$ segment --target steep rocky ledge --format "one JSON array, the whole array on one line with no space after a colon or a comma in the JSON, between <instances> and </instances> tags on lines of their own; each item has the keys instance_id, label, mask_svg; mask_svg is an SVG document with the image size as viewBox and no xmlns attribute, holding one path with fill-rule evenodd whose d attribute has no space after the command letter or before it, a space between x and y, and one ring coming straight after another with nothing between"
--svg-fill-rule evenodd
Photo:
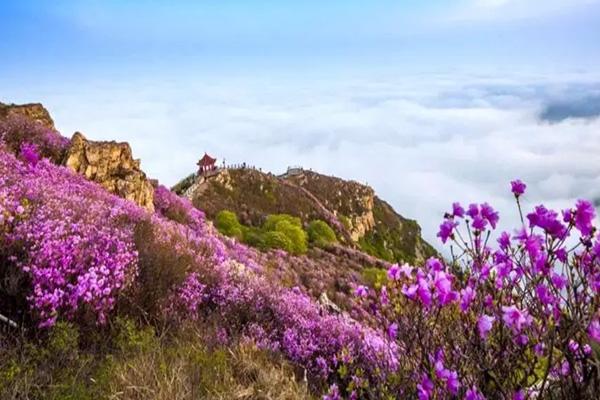
<instances>
[{"instance_id":1,"label":"steep rocky ledge","mask_svg":"<svg viewBox=\"0 0 600 400\"><path fill-rule=\"evenodd\" d=\"M150 210L154 210L153 201L153 186L144 173L140 168L140 160L133 159L131 148L128 143L89 141L80 133L76 131L71 140L71 144L67 152L64 163L67 167L83 175L88 179L98 183L111 192L136 203Z\"/></svg>"},{"instance_id":2,"label":"steep rocky ledge","mask_svg":"<svg viewBox=\"0 0 600 400\"><path fill-rule=\"evenodd\" d=\"M49 128L55 131L54 123L48 111L39 103L33 103L20 105L0 103L0 119L8 118L13 115L20 115L36 121Z\"/></svg>"}]
</instances>

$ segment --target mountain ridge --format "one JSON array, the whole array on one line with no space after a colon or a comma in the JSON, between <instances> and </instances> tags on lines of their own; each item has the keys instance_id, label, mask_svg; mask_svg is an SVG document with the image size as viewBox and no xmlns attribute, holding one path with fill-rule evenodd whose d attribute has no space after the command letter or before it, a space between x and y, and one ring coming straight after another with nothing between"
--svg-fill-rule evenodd
<instances>
[{"instance_id":1,"label":"mountain ridge","mask_svg":"<svg viewBox=\"0 0 600 400\"><path fill-rule=\"evenodd\" d=\"M298 169L279 176L248 167L223 168L208 175L190 175L171 188L177 193L190 199L195 206L205 211L209 218L214 219L221 210L234 211L242 223L251 226L259 226L269 214L287 214L300 218L305 225L311 220L318 219L326 221L336 232L341 243L351 248L358 249L389 262L421 263L429 257L437 254L434 248L421 238L421 228L416 221L402 217L389 204L378 197L372 187L354 181L321 174L310 170Z\"/></svg>"}]
</instances>

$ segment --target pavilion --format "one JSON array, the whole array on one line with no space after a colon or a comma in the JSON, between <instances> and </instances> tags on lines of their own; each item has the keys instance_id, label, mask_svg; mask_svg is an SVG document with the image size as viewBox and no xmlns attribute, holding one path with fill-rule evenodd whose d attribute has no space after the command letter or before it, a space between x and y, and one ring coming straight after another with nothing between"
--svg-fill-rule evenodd
<instances>
[{"instance_id":1,"label":"pavilion","mask_svg":"<svg viewBox=\"0 0 600 400\"><path fill-rule=\"evenodd\" d=\"M199 160L197 164L199 168L198 173L200 175L205 174L208 172L216 170L216 158L213 158L210 156L205 152L204 156Z\"/></svg>"}]
</instances>

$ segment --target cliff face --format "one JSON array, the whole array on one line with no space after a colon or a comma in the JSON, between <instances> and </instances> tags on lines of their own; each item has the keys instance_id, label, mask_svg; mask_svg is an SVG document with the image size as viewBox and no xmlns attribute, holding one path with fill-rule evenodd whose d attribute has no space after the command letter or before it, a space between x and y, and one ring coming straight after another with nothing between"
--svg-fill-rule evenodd
<instances>
[{"instance_id":1,"label":"cliff face","mask_svg":"<svg viewBox=\"0 0 600 400\"><path fill-rule=\"evenodd\" d=\"M140 160L133 159L131 149L128 143L106 142L96 142L87 140L81 133L76 132L71 139L71 143L64 160L64 165L76 172L82 174L88 179L98 183L111 192L136 203L150 210L154 210L153 199L154 188L140 167Z\"/></svg>"},{"instance_id":2,"label":"cliff face","mask_svg":"<svg viewBox=\"0 0 600 400\"><path fill-rule=\"evenodd\" d=\"M44 108L42 104L38 103L22 104L24 105L6 104L0 103L0 119L8 118L12 115L20 115L36 121L49 128L55 130L54 122L51 117L48 111Z\"/></svg>"},{"instance_id":3,"label":"cliff face","mask_svg":"<svg viewBox=\"0 0 600 400\"><path fill-rule=\"evenodd\" d=\"M368 232L375 226L375 222L373 213L373 209L375 194L372 188L353 181L348 181L333 177L323 175L309 171L303 171L302 173L284 177L284 179L293 183L307 190L319 199L318 200L336 216L348 231L353 242L358 242Z\"/></svg>"},{"instance_id":4,"label":"cliff face","mask_svg":"<svg viewBox=\"0 0 600 400\"><path fill-rule=\"evenodd\" d=\"M372 188L353 181L349 181L308 171L296 171L279 177L251 169L234 169L221 171L213 176L196 178L190 176L174 187L175 191L191 199L195 206L205 211L209 218L214 218L219 211L227 209L235 212L243 224L259 226L268 214L284 213L299 217L305 224L314 219L324 219L336 231L342 244L351 248L359 249L369 254L391 262L403 261L413 263L420 262L436 253L435 249L422 239L420 227L415 221L404 218L395 212L391 207L376 196Z\"/></svg>"}]
</instances>

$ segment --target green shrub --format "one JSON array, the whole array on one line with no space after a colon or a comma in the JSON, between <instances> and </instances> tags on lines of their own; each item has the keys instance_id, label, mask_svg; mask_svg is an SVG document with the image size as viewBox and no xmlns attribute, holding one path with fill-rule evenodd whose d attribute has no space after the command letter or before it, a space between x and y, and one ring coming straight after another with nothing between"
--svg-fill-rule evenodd
<instances>
[{"instance_id":1,"label":"green shrub","mask_svg":"<svg viewBox=\"0 0 600 400\"><path fill-rule=\"evenodd\" d=\"M288 252L292 252L292 243L288 236L281 232L272 231L264 233L263 238L264 247L269 248L281 249Z\"/></svg>"},{"instance_id":2,"label":"green shrub","mask_svg":"<svg viewBox=\"0 0 600 400\"><path fill-rule=\"evenodd\" d=\"M276 225L281 222L285 221L297 227L302 228L302 223L300 218L296 217L286 214L271 214L273 215L268 215L263 225L263 229L266 231L272 231L276 230Z\"/></svg>"},{"instance_id":3,"label":"green shrub","mask_svg":"<svg viewBox=\"0 0 600 400\"><path fill-rule=\"evenodd\" d=\"M335 233L331 227L325 222L321 220L314 220L309 223L307 230L308 237L311 243L317 246L322 247L338 242Z\"/></svg>"},{"instance_id":4,"label":"green shrub","mask_svg":"<svg viewBox=\"0 0 600 400\"><path fill-rule=\"evenodd\" d=\"M283 234L289 239L291 243L291 247L290 252L294 254L301 254L306 253L307 249L307 235L305 231L300 227L287 220L280 220L275 226L275 231Z\"/></svg>"},{"instance_id":5,"label":"green shrub","mask_svg":"<svg viewBox=\"0 0 600 400\"><path fill-rule=\"evenodd\" d=\"M363 279L367 285L374 288L379 289L386 284L388 279L387 276L387 271L383 269L374 267L368 267L363 269L361 274Z\"/></svg>"},{"instance_id":6,"label":"green shrub","mask_svg":"<svg viewBox=\"0 0 600 400\"><path fill-rule=\"evenodd\" d=\"M231 211L227 210L221 210L216 216L215 221L215 225L219 232L226 236L241 239L243 235L242 226L239 221L235 213Z\"/></svg>"},{"instance_id":7,"label":"green shrub","mask_svg":"<svg viewBox=\"0 0 600 400\"><path fill-rule=\"evenodd\" d=\"M156 338L154 330L151 325L146 326L143 328L139 328L133 320L118 316L115 322L115 328L116 332L114 341L117 348L124 354L131 353L137 351L147 351L156 345Z\"/></svg>"},{"instance_id":8,"label":"green shrub","mask_svg":"<svg viewBox=\"0 0 600 400\"><path fill-rule=\"evenodd\" d=\"M264 234L259 228L244 226L242 228L242 241L248 245L256 248L263 249L265 248L264 238Z\"/></svg>"}]
</instances>

